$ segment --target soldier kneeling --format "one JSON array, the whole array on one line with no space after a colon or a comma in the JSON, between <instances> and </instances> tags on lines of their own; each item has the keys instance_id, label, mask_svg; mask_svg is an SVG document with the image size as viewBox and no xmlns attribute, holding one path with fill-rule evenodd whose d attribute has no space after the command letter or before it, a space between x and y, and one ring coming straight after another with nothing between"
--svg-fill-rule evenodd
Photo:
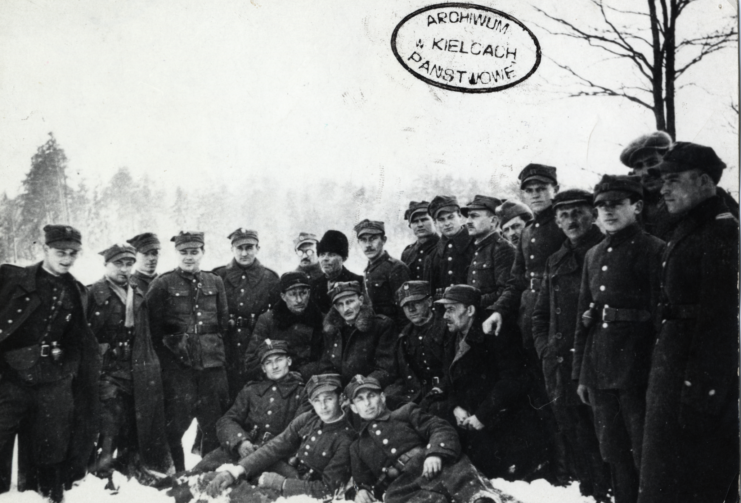
<instances>
[{"instance_id":1,"label":"soldier kneeling","mask_svg":"<svg viewBox=\"0 0 741 503\"><path fill-rule=\"evenodd\" d=\"M426 413L412 402L390 412L386 407L386 399L378 380L358 375L354 377L344 391L350 401L352 410L360 416L364 423L351 449L352 475L357 487L355 503L370 503L376 498L387 503L398 503L416 501L448 503L452 501L462 502L489 503L502 500L495 489L488 484L465 455L461 455L461 446L455 429L444 420Z\"/></svg>"}]
</instances>

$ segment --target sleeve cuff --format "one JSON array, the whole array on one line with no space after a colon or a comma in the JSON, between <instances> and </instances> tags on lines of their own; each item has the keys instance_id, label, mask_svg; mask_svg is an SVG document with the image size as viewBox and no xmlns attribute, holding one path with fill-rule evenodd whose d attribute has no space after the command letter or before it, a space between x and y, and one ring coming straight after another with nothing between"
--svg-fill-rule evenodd
<instances>
[{"instance_id":1,"label":"sleeve cuff","mask_svg":"<svg viewBox=\"0 0 741 503\"><path fill-rule=\"evenodd\" d=\"M230 464L225 464L218 467L215 471L217 472L229 472L236 481L238 479L246 472L243 466L238 465Z\"/></svg>"}]
</instances>

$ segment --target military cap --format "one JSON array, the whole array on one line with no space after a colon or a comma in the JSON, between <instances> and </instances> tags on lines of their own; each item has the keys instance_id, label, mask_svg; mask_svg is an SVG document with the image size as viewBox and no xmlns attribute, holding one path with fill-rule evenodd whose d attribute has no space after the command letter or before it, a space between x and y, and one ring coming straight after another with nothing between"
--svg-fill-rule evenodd
<instances>
[{"instance_id":1,"label":"military cap","mask_svg":"<svg viewBox=\"0 0 741 503\"><path fill-rule=\"evenodd\" d=\"M48 246L59 249L66 249L81 250L81 233L76 229L70 226L64 225L46 225L43 229L45 236L45 244Z\"/></svg>"},{"instance_id":2,"label":"military cap","mask_svg":"<svg viewBox=\"0 0 741 503\"><path fill-rule=\"evenodd\" d=\"M318 244L319 241L315 234L306 232L300 232L298 236L294 241L294 250L296 250L303 244L311 242Z\"/></svg>"},{"instance_id":3,"label":"military cap","mask_svg":"<svg viewBox=\"0 0 741 503\"><path fill-rule=\"evenodd\" d=\"M636 160L640 159L640 155L652 150L658 152L661 156L672 146L672 138L665 132L661 131L657 131L652 133L641 136L630 143L620 154L620 161L627 166L633 168Z\"/></svg>"},{"instance_id":4,"label":"military cap","mask_svg":"<svg viewBox=\"0 0 741 503\"><path fill-rule=\"evenodd\" d=\"M353 294L362 294L362 289L358 281L349 281L347 282L338 282L332 283L328 292L329 295L333 303L340 298Z\"/></svg>"},{"instance_id":5,"label":"military cap","mask_svg":"<svg viewBox=\"0 0 741 503\"><path fill-rule=\"evenodd\" d=\"M138 235L126 241L130 244L135 248L137 252L142 253L146 253L149 251L156 249L158 250L162 248L159 240L156 234L147 232Z\"/></svg>"},{"instance_id":6,"label":"military cap","mask_svg":"<svg viewBox=\"0 0 741 503\"><path fill-rule=\"evenodd\" d=\"M450 286L445 289L442 299L435 301L438 304L450 304L459 303L467 306L472 305L478 307L481 300L481 292L479 289L469 285L460 284Z\"/></svg>"},{"instance_id":7,"label":"military cap","mask_svg":"<svg viewBox=\"0 0 741 503\"><path fill-rule=\"evenodd\" d=\"M601 181L595 186L594 193L594 202L595 204L601 201L615 201L629 198L633 195L638 195L642 200L643 196L643 189L639 176L623 175L603 175Z\"/></svg>"},{"instance_id":8,"label":"military cap","mask_svg":"<svg viewBox=\"0 0 741 503\"><path fill-rule=\"evenodd\" d=\"M305 387L307 395L310 400L316 395L322 392L329 391L336 391L339 395L342 391L341 378L340 374L318 374L312 376L307 383Z\"/></svg>"},{"instance_id":9,"label":"military cap","mask_svg":"<svg viewBox=\"0 0 741 503\"><path fill-rule=\"evenodd\" d=\"M288 342L281 340L272 340L268 338L262 342L258 348L258 358L261 363L269 356L277 354L288 354Z\"/></svg>"},{"instance_id":10,"label":"military cap","mask_svg":"<svg viewBox=\"0 0 741 503\"><path fill-rule=\"evenodd\" d=\"M462 216L468 216L468 212L472 210L489 209L492 213L496 213L496 209L501 205L501 200L495 197L491 197L480 195L476 195L472 201L461 209Z\"/></svg>"},{"instance_id":11,"label":"military cap","mask_svg":"<svg viewBox=\"0 0 741 503\"><path fill-rule=\"evenodd\" d=\"M384 222L378 221L372 221L368 219L365 219L355 225L354 230L358 238L365 234L378 234L385 235L385 227Z\"/></svg>"},{"instance_id":12,"label":"military cap","mask_svg":"<svg viewBox=\"0 0 741 503\"><path fill-rule=\"evenodd\" d=\"M523 203L513 200L505 200L497 209L496 213L500 220L500 225L504 225L515 217L521 217L523 221L528 222L533 219L533 212Z\"/></svg>"},{"instance_id":13,"label":"military cap","mask_svg":"<svg viewBox=\"0 0 741 503\"><path fill-rule=\"evenodd\" d=\"M442 211L452 212L461 210L456 196L437 196L429 203L428 212L433 219L436 219L437 215Z\"/></svg>"},{"instance_id":14,"label":"military cap","mask_svg":"<svg viewBox=\"0 0 741 503\"><path fill-rule=\"evenodd\" d=\"M123 243L119 244L115 244L103 251L98 253L103 256L106 263L122 258L129 258L136 259L136 249L132 246L127 243Z\"/></svg>"},{"instance_id":15,"label":"military cap","mask_svg":"<svg viewBox=\"0 0 741 503\"><path fill-rule=\"evenodd\" d=\"M422 212L427 214L430 203L427 201L422 201L418 202L414 201L411 201L407 210L405 211L404 216L405 220L411 221L416 213Z\"/></svg>"},{"instance_id":16,"label":"military cap","mask_svg":"<svg viewBox=\"0 0 741 503\"><path fill-rule=\"evenodd\" d=\"M570 189L558 193L554 196L552 204L555 210L560 206L575 205L580 204L590 206L592 206L594 201L594 197L592 193L581 189Z\"/></svg>"},{"instance_id":17,"label":"military cap","mask_svg":"<svg viewBox=\"0 0 741 503\"><path fill-rule=\"evenodd\" d=\"M349 251L349 245L347 237L342 232L335 230L327 230L319 242L317 248L317 254L320 255L324 253L335 253L341 256L345 260L347 259Z\"/></svg>"},{"instance_id":18,"label":"military cap","mask_svg":"<svg viewBox=\"0 0 741 503\"><path fill-rule=\"evenodd\" d=\"M239 228L230 234L228 237L231 241L232 246L239 246L245 244L252 244L257 245L259 242L258 236L258 232L254 230L248 230L243 228Z\"/></svg>"},{"instance_id":19,"label":"military cap","mask_svg":"<svg viewBox=\"0 0 741 503\"><path fill-rule=\"evenodd\" d=\"M555 167L531 163L526 166L520 173L517 178L520 180L520 189L524 188L525 184L531 181L540 181L546 183L557 185L557 170Z\"/></svg>"},{"instance_id":20,"label":"military cap","mask_svg":"<svg viewBox=\"0 0 741 503\"><path fill-rule=\"evenodd\" d=\"M712 148L688 142L676 142L668 151L664 156L663 161L659 168L662 174L676 173L694 169L697 169L709 175L712 180L717 184L721 178L723 170L726 168L726 164L720 159Z\"/></svg>"},{"instance_id":21,"label":"military cap","mask_svg":"<svg viewBox=\"0 0 741 503\"><path fill-rule=\"evenodd\" d=\"M282 294L292 289L300 287L310 287L310 277L306 273L299 271L290 271L292 272L287 272L281 275L280 280L280 287Z\"/></svg>"},{"instance_id":22,"label":"military cap","mask_svg":"<svg viewBox=\"0 0 741 503\"><path fill-rule=\"evenodd\" d=\"M175 243L176 250L180 250L188 248L198 248L204 246L204 232L188 231L180 231L179 235L171 237L171 241Z\"/></svg>"},{"instance_id":23,"label":"military cap","mask_svg":"<svg viewBox=\"0 0 741 503\"><path fill-rule=\"evenodd\" d=\"M371 389L379 391L383 390L378 380L372 377L366 377L359 375L354 376L345 388L345 395L351 402L355 398L360 391L366 389Z\"/></svg>"},{"instance_id":24,"label":"military cap","mask_svg":"<svg viewBox=\"0 0 741 503\"><path fill-rule=\"evenodd\" d=\"M418 281L414 280L403 283L399 289L395 293L397 304L402 307L409 302L421 300L427 298L431 295L429 282L425 281Z\"/></svg>"}]
</instances>

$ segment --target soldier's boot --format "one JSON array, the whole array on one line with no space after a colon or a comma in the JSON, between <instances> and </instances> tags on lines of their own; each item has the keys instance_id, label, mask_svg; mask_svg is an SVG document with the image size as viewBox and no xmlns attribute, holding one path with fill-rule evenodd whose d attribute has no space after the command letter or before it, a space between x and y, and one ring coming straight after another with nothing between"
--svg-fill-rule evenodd
<instances>
[{"instance_id":1,"label":"soldier's boot","mask_svg":"<svg viewBox=\"0 0 741 503\"><path fill-rule=\"evenodd\" d=\"M50 465L41 465L38 469L38 480L39 490L42 496L49 498L49 501L53 503L60 503L63 501L64 491L62 475L62 468L61 463Z\"/></svg>"},{"instance_id":2,"label":"soldier's boot","mask_svg":"<svg viewBox=\"0 0 741 503\"><path fill-rule=\"evenodd\" d=\"M101 444L101 450L94 464L90 467L89 471L97 476L104 478L110 474L114 460L113 455L114 449L112 436L104 435Z\"/></svg>"},{"instance_id":3,"label":"soldier's boot","mask_svg":"<svg viewBox=\"0 0 741 503\"><path fill-rule=\"evenodd\" d=\"M638 497L639 475L637 470L633 462L632 458L629 457L621 462L610 463L615 503L635 503Z\"/></svg>"},{"instance_id":4,"label":"soldier's boot","mask_svg":"<svg viewBox=\"0 0 741 503\"><path fill-rule=\"evenodd\" d=\"M560 431L551 437L551 448L550 457L552 484L559 486L567 486L572 478L572 472L569 467L574 464L570 461L571 457L567 444L562 433Z\"/></svg>"}]
</instances>

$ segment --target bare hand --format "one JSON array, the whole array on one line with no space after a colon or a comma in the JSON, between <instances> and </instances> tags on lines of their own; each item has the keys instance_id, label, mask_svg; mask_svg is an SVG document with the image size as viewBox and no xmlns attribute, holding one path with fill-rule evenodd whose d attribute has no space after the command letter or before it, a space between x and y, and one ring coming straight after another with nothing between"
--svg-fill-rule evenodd
<instances>
[{"instance_id":1,"label":"bare hand","mask_svg":"<svg viewBox=\"0 0 741 503\"><path fill-rule=\"evenodd\" d=\"M463 426L466 427L477 430L482 430L484 427L483 423L480 422L475 415L473 415L468 417L465 421Z\"/></svg>"},{"instance_id":2,"label":"bare hand","mask_svg":"<svg viewBox=\"0 0 741 503\"><path fill-rule=\"evenodd\" d=\"M354 499L355 503L371 503L375 501L373 495L368 491L364 489L359 489Z\"/></svg>"},{"instance_id":3,"label":"bare hand","mask_svg":"<svg viewBox=\"0 0 741 503\"><path fill-rule=\"evenodd\" d=\"M583 403L587 405L591 406L591 404L589 398L589 394L587 386L579 384L577 388L577 393Z\"/></svg>"},{"instance_id":4,"label":"bare hand","mask_svg":"<svg viewBox=\"0 0 741 503\"><path fill-rule=\"evenodd\" d=\"M422 475L429 480L433 478L441 471L442 467L442 461L440 457L436 456L428 456L424 462Z\"/></svg>"},{"instance_id":5,"label":"bare hand","mask_svg":"<svg viewBox=\"0 0 741 503\"><path fill-rule=\"evenodd\" d=\"M213 479L209 484L206 489L206 493L211 497L215 497L221 494L222 491L227 488L234 483L235 479L229 472L219 472Z\"/></svg>"},{"instance_id":6,"label":"bare hand","mask_svg":"<svg viewBox=\"0 0 741 503\"><path fill-rule=\"evenodd\" d=\"M483 330L485 334L491 334L493 331L495 336L498 336L501 330L502 324L502 316L499 312L494 312L491 316L484 321L483 326Z\"/></svg>"},{"instance_id":7,"label":"bare hand","mask_svg":"<svg viewBox=\"0 0 741 503\"><path fill-rule=\"evenodd\" d=\"M245 457L253 453L256 449L254 445L248 440L243 440L238 448L238 452L240 459Z\"/></svg>"},{"instance_id":8,"label":"bare hand","mask_svg":"<svg viewBox=\"0 0 741 503\"><path fill-rule=\"evenodd\" d=\"M453 413L456 419L456 422L458 426L464 426L465 422L469 416L469 413L464 409L460 407L455 407Z\"/></svg>"}]
</instances>

